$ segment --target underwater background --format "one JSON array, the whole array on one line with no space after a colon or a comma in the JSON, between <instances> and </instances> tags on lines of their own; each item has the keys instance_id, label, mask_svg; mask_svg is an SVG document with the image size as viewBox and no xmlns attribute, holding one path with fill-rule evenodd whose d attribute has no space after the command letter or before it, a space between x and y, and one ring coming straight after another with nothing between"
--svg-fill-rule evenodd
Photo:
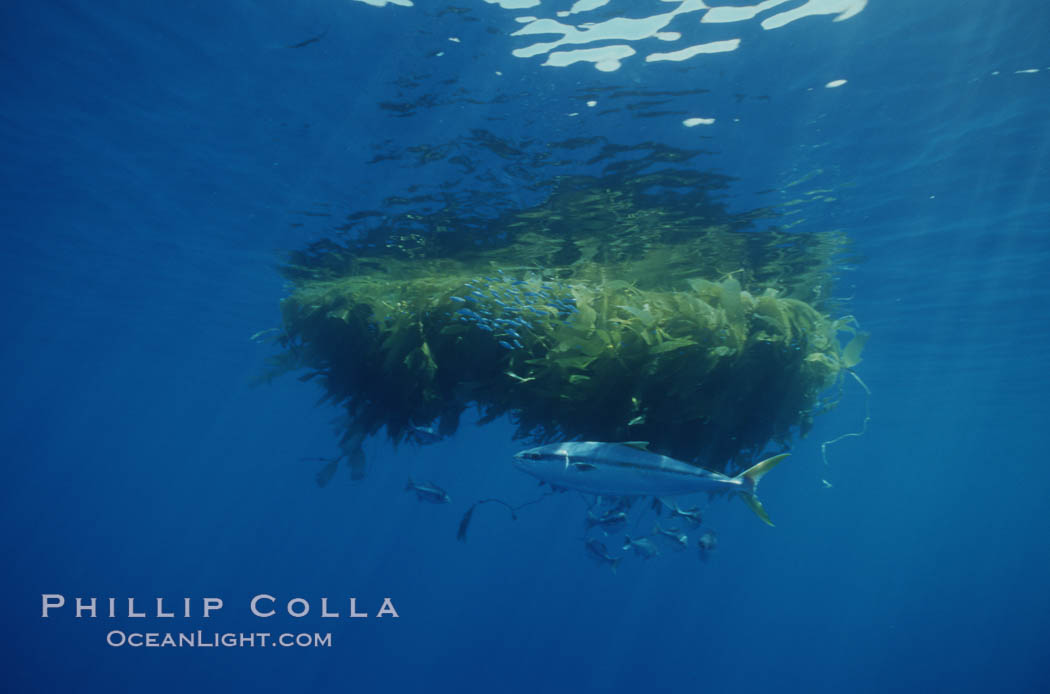
<instances>
[{"instance_id":1,"label":"underwater background","mask_svg":"<svg viewBox=\"0 0 1050 694\"><path fill-rule=\"evenodd\" d=\"M419 691L618 691L692 689L719 692L1047 691L1050 620L1045 393L1049 363L1050 61L1044 34L1050 15L1044 3L854 1L722 2L707 21L700 2L398 2L7 2L0 10L2 92L0 288L4 297L2 438L6 475L0 512L6 691ZM763 482L762 498L777 527L765 527L738 501L716 500L703 508L719 544L705 563L691 550L622 563L616 573L589 561L582 546L584 504L576 494L554 495L511 518L493 505L476 511L467 543L455 541L458 520L472 501L493 496L523 503L536 495L535 481L510 466L511 455L524 447L505 418L476 428L468 413L455 436L429 446L365 440L369 475L359 482L342 473L320 490L310 458L336 455L335 408L316 405L320 390L289 375L253 387L272 351L248 338L280 323L281 253L322 237L365 209L426 214L452 201L470 215L538 204L537 179L598 173L607 162L693 151L683 166L718 177L720 201L734 214L762 208L799 233L840 230L853 241L834 290L870 337L858 370L872 396L846 378L843 399ZM113 648L104 636L109 630L331 632L332 648ZM44 594L195 601L193 619L74 619L69 608L41 619ZM254 619L246 605L258 593L311 601L310 617ZM399 618L319 619L323 595L345 616L349 595L371 614L390 596ZM403 491L407 477L437 481L454 503L427 505ZM217 616L199 619L200 597L225 600ZM563 27L594 21L597 40ZM707 43L691 57L667 53Z\"/></svg>"}]
</instances>

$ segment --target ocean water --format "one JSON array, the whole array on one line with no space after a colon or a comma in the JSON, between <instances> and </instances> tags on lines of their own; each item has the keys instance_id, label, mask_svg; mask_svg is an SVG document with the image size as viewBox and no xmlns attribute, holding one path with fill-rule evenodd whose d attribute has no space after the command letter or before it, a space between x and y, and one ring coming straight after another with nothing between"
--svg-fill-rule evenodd
<instances>
[{"instance_id":1,"label":"ocean water","mask_svg":"<svg viewBox=\"0 0 1050 694\"><path fill-rule=\"evenodd\" d=\"M384 691L1038 692L1050 689L1050 566L1045 449L1050 243L1050 61L1044 37L1050 14L1043 3L852 0L745 2L608 2L402 2L219 2L9 2L0 9L2 90L0 287L4 298L2 437L6 475L0 507L6 691ZM673 150L698 152L681 166L725 177L720 199L734 214L767 207L800 233L839 230L854 242L834 291L871 337L858 370L872 397L847 378L844 398L763 482L762 498L777 527L761 525L740 502L714 501L704 509L720 543L706 563L693 551L622 563L616 574L589 561L581 545L583 502L573 494L553 496L511 518L494 504L478 507L465 544L454 539L460 515L478 497L531 500L537 488L508 462L522 446L506 419L477 427L467 416L455 436L427 447L366 440L370 474L358 483L341 471L324 490L315 485L316 458L336 454L335 407L315 405L322 391L289 375L253 388L271 350L248 337L280 323L280 253L333 233L357 212L412 213L455 203L466 218L537 203L550 176L598 175L606 164ZM331 644L317 647L156 648L109 645L110 633L330 633ZM403 490L407 477L439 481L454 503L425 505ZM253 617L248 602L260 593L274 596L277 616ZM95 596L99 617L75 617L74 599ZM282 610L295 597L309 601L311 613L295 619ZM155 598L179 615L190 597L191 617L157 617ZM67 604L42 618L42 596L55 594ZM224 606L204 619L203 600L212 596ZM820 444L860 428L870 410L865 435ZM375 617L387 597L399 616ZM368 619L348 619L351 596ZM320 617L322 597L341 618ZM108 597L117 597L117 617L105 617ZM128 597L148 615L128 618Z\"/></svg>"}]
</instances>

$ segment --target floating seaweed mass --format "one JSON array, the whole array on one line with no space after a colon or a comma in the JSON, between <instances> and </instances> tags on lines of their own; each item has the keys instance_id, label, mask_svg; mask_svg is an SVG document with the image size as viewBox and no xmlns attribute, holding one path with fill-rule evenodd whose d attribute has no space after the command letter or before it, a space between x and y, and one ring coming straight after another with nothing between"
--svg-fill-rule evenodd
<instances>
[{"instance_id":1,"label":"floating seaweed mass","mask_svg":"<svg viewBox=\"0 0 1050 694\"><path fill-rule=\"evenodd\" d=\"M649 441L652 449L723 472L736 472L771 443L788 444L794 431L805 435L814 415L834 404L817 397L859 360L860 339L844 352L836 334L853 329L850 317L832 320L831 281L848 242L840 232L805 234L754 230L757 213L733 216L703 196L704 176L666 170L613 185L606 179L561 179L542 205L501 214L484 225L473 219L459 224L449 210L412 218L412 234L395 226L318 242L291 254L283 270L293 288L281 304L283 327L274 339L283 351L274 361L273 374L308 368L331 401L345 408L344 440L357 442L383 428L395 443L412 439L420 427L432 427L436 437L452 435L465 408L478 406L485 422L508 414L517 426L516 437L539 443L557 440ZM672 191L691 189L691 204L681 204Z\"/></svg>"}]
</instances>

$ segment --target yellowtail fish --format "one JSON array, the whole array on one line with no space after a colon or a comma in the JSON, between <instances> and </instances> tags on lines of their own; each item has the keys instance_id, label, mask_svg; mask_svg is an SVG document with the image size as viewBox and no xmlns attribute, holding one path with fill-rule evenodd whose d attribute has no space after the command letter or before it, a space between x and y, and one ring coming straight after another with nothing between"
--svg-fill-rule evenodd
<instances>
[{"instance_id":1,"label":"yellowtail fish","mask_svg":"<svg viewBox=\"0 0 1050 694\"><path fill-rule=\"evenodd\" d=\"M646 450L646 443L564 442L541 446L516 453L513 463L520 469L557 488L566 488L599 495L620 496L671 496L702 492L730 492L740 497L764 523L774 525L755 494L761 477L790 454L782 454L771 457L732 477Z\"/></svg>"}]
</instances>

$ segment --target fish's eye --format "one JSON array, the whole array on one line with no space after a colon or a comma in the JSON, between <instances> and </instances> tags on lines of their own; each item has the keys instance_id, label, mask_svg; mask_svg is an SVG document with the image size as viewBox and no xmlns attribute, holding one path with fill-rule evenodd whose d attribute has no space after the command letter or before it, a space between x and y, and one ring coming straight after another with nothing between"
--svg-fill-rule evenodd
<instances>
[{"instance_id":1,"label":"fish's eye","mask_svg":"<svg viewBox=\"0 0 1050 694\"><path fill-rule=\"evenodd\" d=\"M539 460L541 456L539 454L526 452L521 454L522 457L531 460Z\"/></svg>"}]
</instances>

